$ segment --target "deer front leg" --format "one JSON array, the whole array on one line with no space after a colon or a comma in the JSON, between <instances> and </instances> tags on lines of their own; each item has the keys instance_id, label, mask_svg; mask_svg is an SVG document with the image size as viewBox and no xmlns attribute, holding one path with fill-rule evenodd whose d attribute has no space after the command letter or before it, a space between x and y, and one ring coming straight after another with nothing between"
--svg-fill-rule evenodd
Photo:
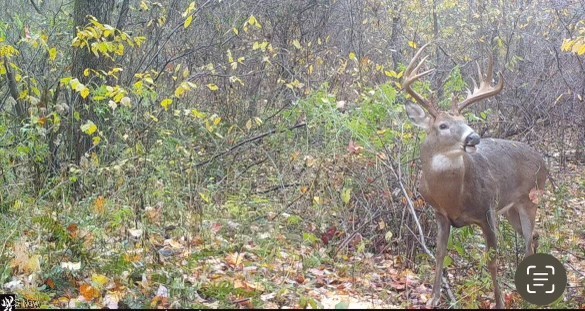
<instances>
[{"instance_id":1,"label":"deer front leg","mask_svg":"<svg viewBox=\"0 0 585 311\"><path fill-rule=\"evenodd\" d=\"M437 233L436 257L436 261L435 278L433 288L433 297L430 303L430 307L436 307L440 301L441 295L441 283L444 259L446 255L448 242L451 226L450 222L448 218L436 212L436 219L438 228Z\"/></svg>"},{"instance_id":2,"label":"deer front leg","mask_svg":"<svg viewBox=\"0 0 585 311\"><path fill-rule=\"evenodd\" d=\"M488 269L490 273L493 282L494 292L494 297L497 309L504 309L504 304L503 299L497 278L497 247L496 222L494 213L492 211L487 214L487 221L480 225L484 236L486 240L487 247L486 249L488 257Z\"/></svg>"}]
</instances>

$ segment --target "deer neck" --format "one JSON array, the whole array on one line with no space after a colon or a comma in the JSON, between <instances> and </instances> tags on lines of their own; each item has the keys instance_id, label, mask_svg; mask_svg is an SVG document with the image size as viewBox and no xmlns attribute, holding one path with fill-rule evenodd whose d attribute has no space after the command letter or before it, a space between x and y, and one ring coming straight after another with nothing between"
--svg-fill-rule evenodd
<instances>
[{"instance_id":1,"label":"deer neck","mask_svg":"<svg viewBox=\"0 0 585 311\"><path fill-rule=\"evenodd\" d=\"M468 157L467 153L462 150L449 150L441 152L435 152L423 147L422 153L421 155L424 160L423 163L423 170L427 176L436 175L445 178L453 178L463 174L466 168L466 164L465 157Z\"/></svg>"},{"instance_id":2,"label":"deer neck","mask_svg":"<svg viewBox=\"0 0 585 311\"><path fill-rule=\"evenodd\" d=\"M468 173L469 165L469 155L465 152L461 150L453 150L442 152L432 152L423 148L421 156L424 159L422 164L423 168L423 176L422 181L427 189L423 195L427 199L434 203L434 207L442 213L451 217L457 218L461 211L450 210L459 206L456 202L461 202L464 200L465 188L465 177Z\"/></svg>"}]
</instances>

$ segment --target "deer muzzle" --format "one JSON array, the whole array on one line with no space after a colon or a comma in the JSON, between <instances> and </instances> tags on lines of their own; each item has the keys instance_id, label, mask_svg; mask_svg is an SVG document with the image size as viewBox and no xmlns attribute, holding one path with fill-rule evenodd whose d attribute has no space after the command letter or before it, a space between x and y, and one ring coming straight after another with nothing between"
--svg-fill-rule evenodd
<instances>
[{"instance_id":1,"label":"deer muzzle","mask_svg":"<svg viewBox=\"0 0 585 311\"><path fill-rule=\"evenodd\" d=\"M474 152L476 151L476 147L475 146L480 143L480 137L477 133L473 132L466 137L464 141L464 150L467 152Z\"/></svg>"}]
</instances>

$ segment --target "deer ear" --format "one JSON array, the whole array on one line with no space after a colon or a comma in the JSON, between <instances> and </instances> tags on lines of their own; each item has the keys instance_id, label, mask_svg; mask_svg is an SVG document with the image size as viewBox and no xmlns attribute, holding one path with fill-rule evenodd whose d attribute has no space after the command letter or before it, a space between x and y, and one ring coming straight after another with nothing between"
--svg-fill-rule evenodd
<instances>
[{"instance_id":1,"label":"deer ear","mask_svg":"<svg viewBox=\"0 0 585 311\"><path fill-rule=\"evenodd\" d=\"M415 125L420 127L425 130L429 129L431 125L431 119L423 109L418 105L407 102L405 106L408 117L412 120Z\"/></svg>"}]
</instances>

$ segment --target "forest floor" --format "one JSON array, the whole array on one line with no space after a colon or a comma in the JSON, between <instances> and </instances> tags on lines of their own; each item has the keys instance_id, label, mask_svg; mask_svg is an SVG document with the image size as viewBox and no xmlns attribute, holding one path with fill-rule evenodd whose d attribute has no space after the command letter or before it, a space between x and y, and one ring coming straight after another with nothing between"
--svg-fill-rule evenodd
<instances>
[{"instance_id":1,"label":"forest floor","mask_svg":"<svg viewBox=\"0 0 585 311\"><path fill-rule=\"evenodd\" d=\"M84 224L72 224L50 237L35 234L30 230L22 230L24 223L22 217L15 221L8 237L21 234L21 244L14 246L14 259L9 263L13 272L11 280L2 286L5 291L18 293L21 297L45 307L211 308L424 308L430 297L434 262L424 254L416 265L407 265L402 256L391 254L374 255L364 251L348 253L339 252L321 239L305 235L306 228L299 228L294 217L282 213L271 220L239 222L223 215L210 215L199 223L197 231L187 232L171 227L164 228L165 234L147 233L148 228L120 229L123 234L112 235L112 228L101 228ZM585 308L585 229L583 223L585 208L585 168L573 165L555 176L557 188L554 194L549 190L538 217L541 251L552 254L562 261L568 273L568 287L562 299L553 304L559 308ZM457 307L494 307L490 279L484 264L463 258L449 249L454 261L447 269L451 289L459 299ZM505 294L507 307L518 308L535 307L522 300L513 285L514 254L500 258L500 281ZM146 211L145 217L155 221L160 217L161 209L151 208ZM65 251L55 251L59 234L67 235ZM83 264L72 259L75 255L85 257ZM97 210L104 208L98 200L92 208ZM449 303L444 295L441 306L448 307ZM480 239L474 247L481 249ZM88 212L81 210L80 216Z\"/></svg>"}]
</instances>

